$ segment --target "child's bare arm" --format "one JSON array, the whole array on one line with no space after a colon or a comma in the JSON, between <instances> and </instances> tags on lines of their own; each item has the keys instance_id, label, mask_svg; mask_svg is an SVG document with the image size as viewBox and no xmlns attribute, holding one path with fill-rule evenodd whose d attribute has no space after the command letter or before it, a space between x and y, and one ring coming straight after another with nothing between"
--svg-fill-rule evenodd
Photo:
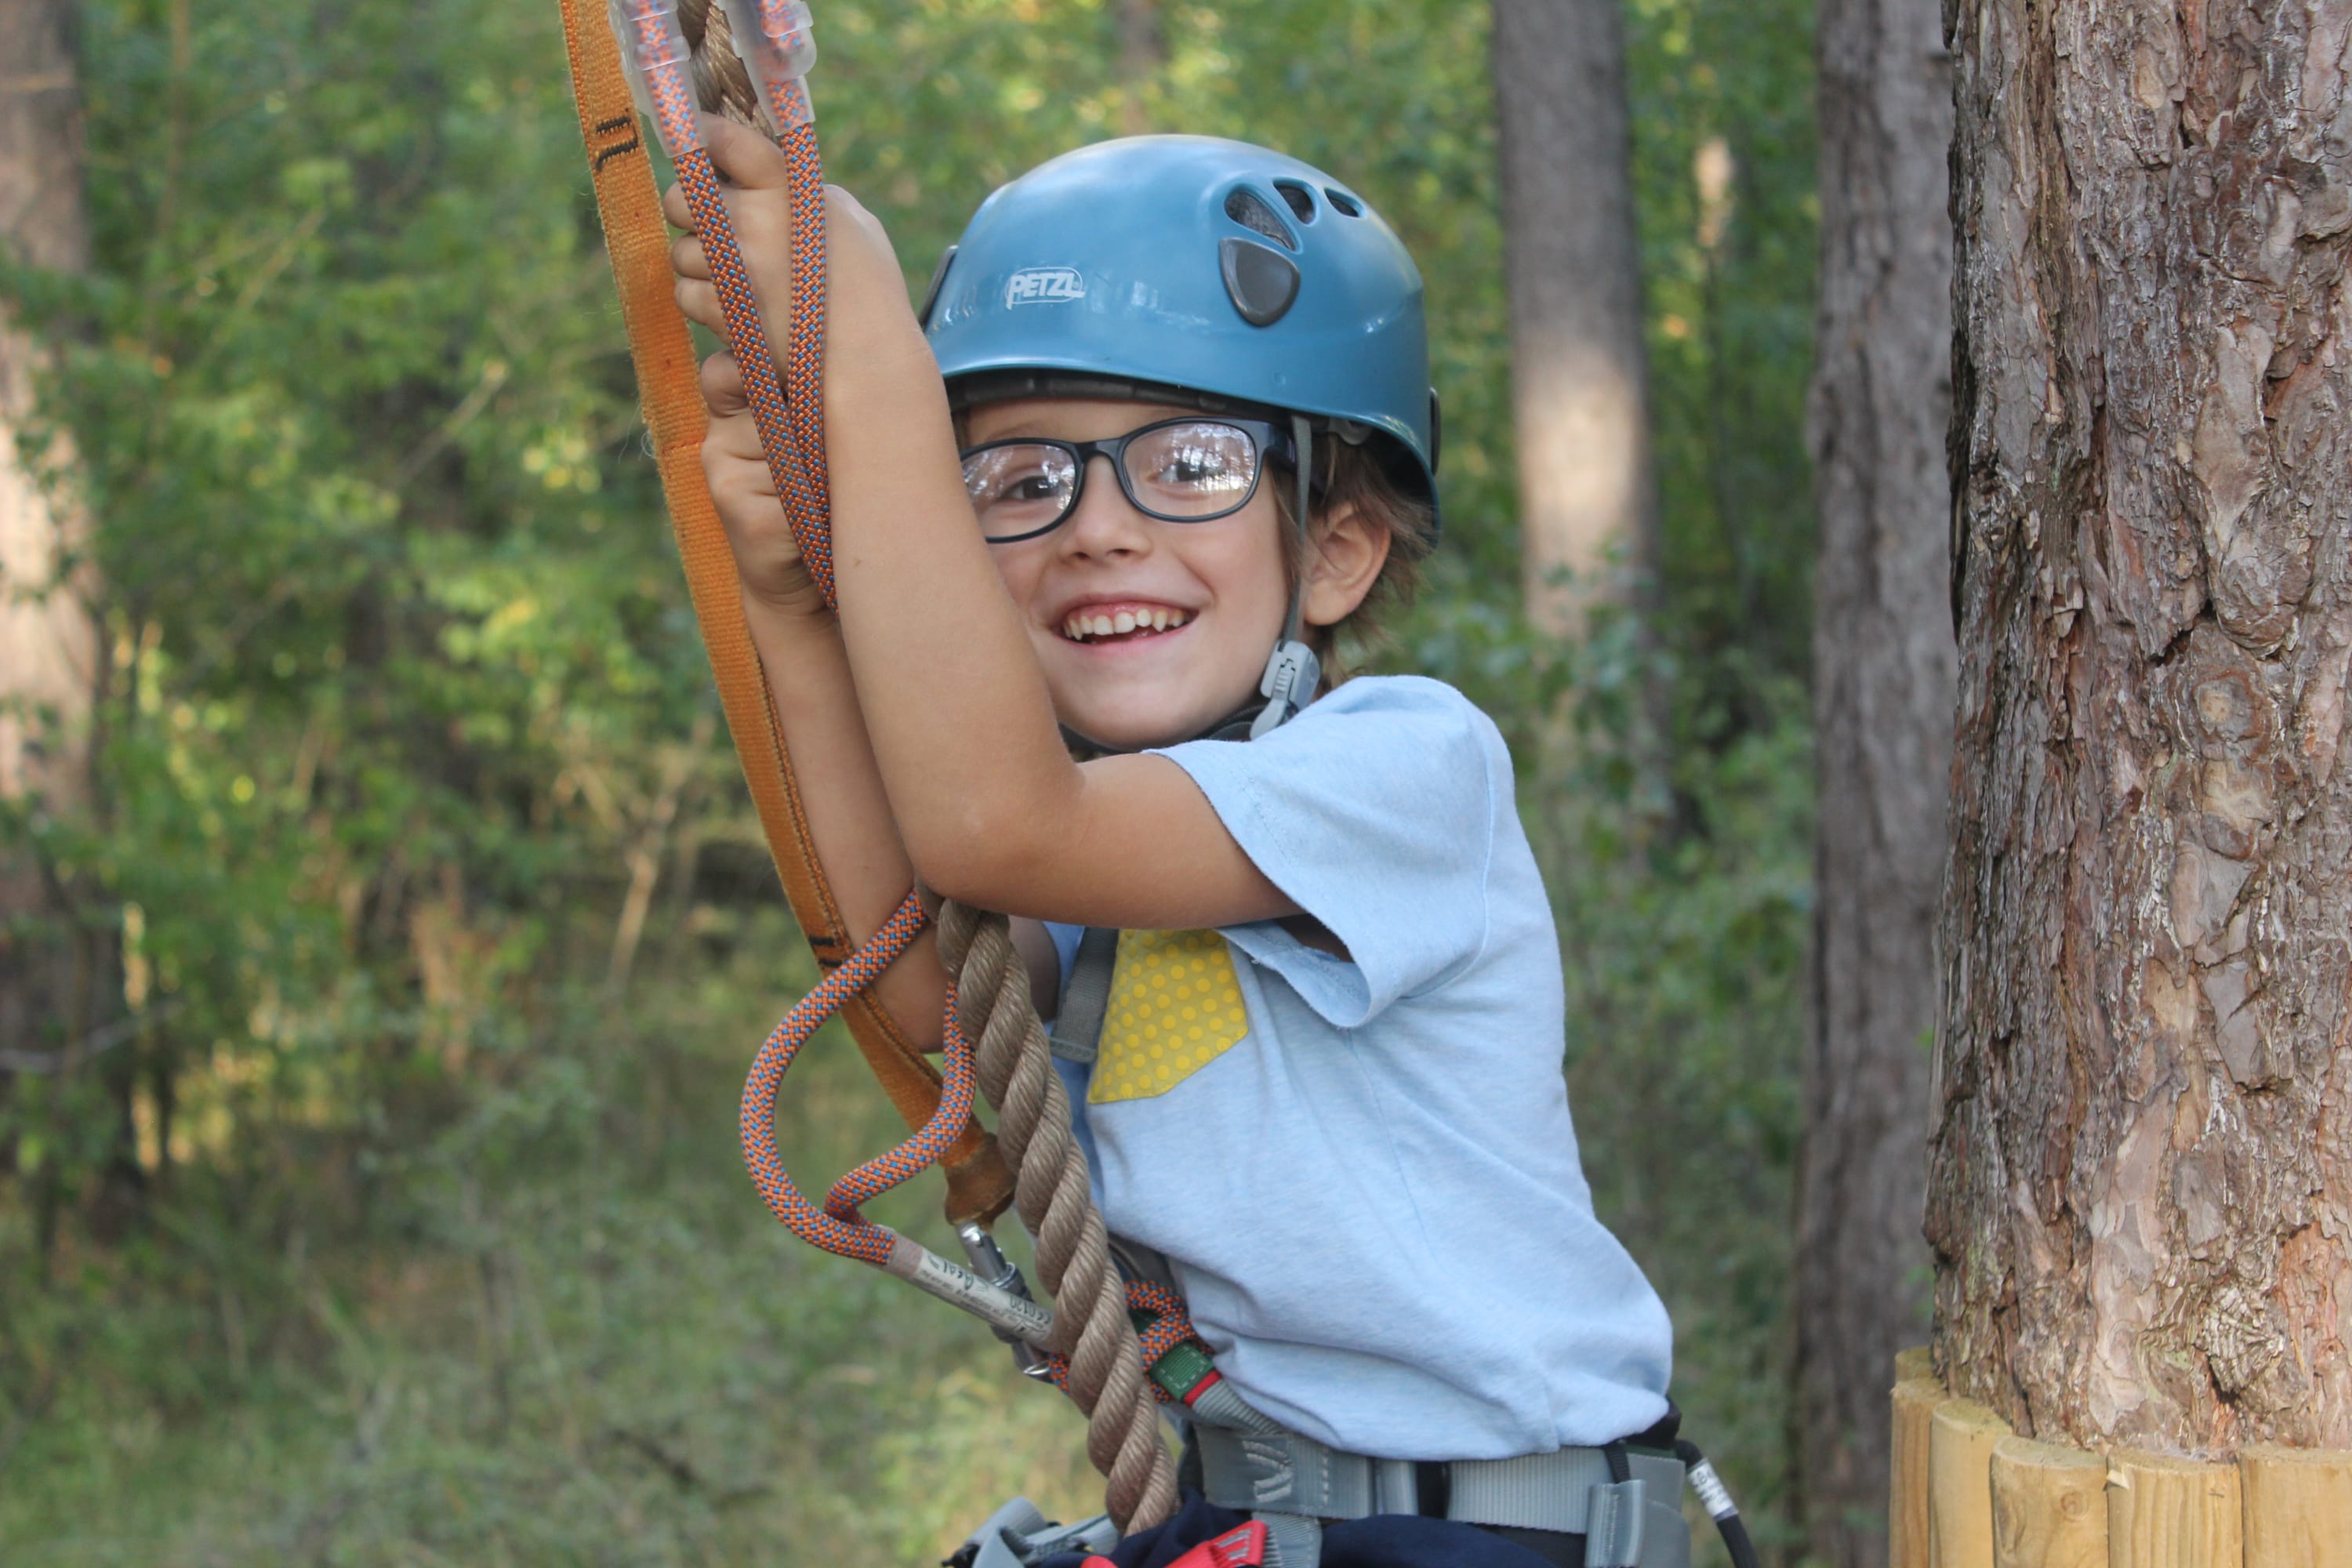
<instances>
[{"instance_id":1,"label":"child's bare arm","mask_svg":"<svg viewBox=\"0 0 2352 1568\"><path fill-rule=\"evenodd\" d=\"M1069 759L1025 634L971 518L942 387L886 235L867 212L838 190L828 192L826 411L842 640L864 747L840 782L886 794L898 845L929 887L971 902L1034 917L1114 927L1207 927L1299 912L1245 856L1187 773L1163 757L1112 757L1080 766ZM714 159L740 187L732 200L749 268L774 333L788 294L789 230L781 154L754 134L730 126L709 137ZM717 319L708 283L682 282L681 299L699 320ZM797 758L808 753L799 734L787 728ZM739 560L761 548L738 538ZM672 222L686 216L673 192ZM811 758L833 775L840 763ZM779 667L780 684L799 684Z\"/></svg>"},{"instance_id":2,"label":"child's bare arm","mask_svg":"<svg viewBox=\"0 0 2352 1568\"><path fill-rule=\"evenodd\" d=\"M735 360L720 353L704 363L701 382L710 417L702 454L707 480L736 558L749 631L762 663L820 863L834 890L853 942L865 942L896 910L914 882L914 870L891 816L858 704L838 626L800 559L763 458ZM877 984L874 995L917 1044L930 1049L940 1042L946 981L932 933L927 931ZM690 233L675 249L680 303L690 318L718 330L720 319L699 247ZM769 232L771 215L756 202L736 201L736 224L746 248L784 243L788 236ZM772 299L769 330L779 353L789 326L784 296ZM673 187L665 200L672 222L692 230L681 195Z\"/></svg>"}]
</instances>

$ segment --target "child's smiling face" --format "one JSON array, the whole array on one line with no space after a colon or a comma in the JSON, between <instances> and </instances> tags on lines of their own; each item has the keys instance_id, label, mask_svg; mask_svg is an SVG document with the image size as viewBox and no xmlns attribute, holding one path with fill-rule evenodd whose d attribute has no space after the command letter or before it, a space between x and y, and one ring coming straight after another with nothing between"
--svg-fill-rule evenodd
<instances>
[{"instance_id":1,"label":"child's smiling face","mask_svg":"<svg viewBox=\"0 0 2352 1568\"><path fill-rule=\"evenodd\" d=\"M1128 500L1106 459L1091 461L1077 506L1058 527L1038 537L990 546L992 554L1028 630L1061 722L1107 747L1132 748L1172 744L1199 735L1255 698L1266 661L1284 626L1290 594L1284 527L1275 492L1289 475L1269 468L1248 503L1234 514L1204 521L1171 523L1144 515ZM1157 421L1193 415L1182 407L1115 400L1032 397L982 405L968 414L967 446L1030 436L1080 442L1111 439Z\"/></svg>"}]
</instances>

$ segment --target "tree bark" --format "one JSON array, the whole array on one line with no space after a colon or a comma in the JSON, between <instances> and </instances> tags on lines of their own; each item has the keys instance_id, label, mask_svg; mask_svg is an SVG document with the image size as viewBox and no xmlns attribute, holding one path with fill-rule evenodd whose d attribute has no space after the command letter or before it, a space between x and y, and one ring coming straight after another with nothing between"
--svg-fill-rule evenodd
<instances>
[{"instance_id":1,"label":"tree bark","mask_svg":"<svg viewBox=\"0 0 2352 1568\"><path fill-rule=\"evenodd\" d=\"M1949 75L1937 0L1822 0L1817 25L1822 239L1817 351L1810 422L1820 523L1813 665L1820 799L1811 1030L1805 1069L1795 1321L1802 1508L1814 1555L1837 1568L1877 1568L1885 1563L1890 1420L1885 1393L1895 1352L1927 1337L1928 1255L1921 1238L1931 1035L1937 1004L1935 926L1943 866L1957 657L1948 617L1949 503L1944 449L1950 404Z\"/></svg>"},{"instance_id":2,"label":"tree bark","mask_svg":"<svg viewBox=\"0 0 2352 1568\"><path fill-rule=\"evenodd\" d=\"M2115 0L2095 7L2020 0L1950 0L1957 61L1954 519L1962 668L1928 1226L1937 1258L1937 1366L1951 1386L2042 1437L2217 1457L2250 1440L2352 1447L2352 1376L2340 1324L2352 1301L2352 768L2338 769L2352 642L2352 300L2347 300L2352 1Z\"/></svg>"},{"instance_id":3,"label":"tree bark","mask_svg":"<svg viewBox=\"0 0 2352 1568\"><path fill-rule=\"evenodd\" d=\"M58 505L20 458L19 441L34 411L34 384L41 350L0 305L0 802L32 801L42 810L71 810L88 793L87 723L95 686L99 640L89 606L81 519ZM89 264L89 238L83 202L81 120L68 0L0 0L0 251L21 265L79 271ZM12 924L55 911L38 867L0 847L0 1049L57 1044L42 1037L89 1010L70 1005L77 993L70 945L9 935Z\"/></svg>"},{"instance_id":4,"label":"tree bark","mask_svg":"<svg viewBox=\"0 0 2352 1568\"><path fill-rule=\"evenodd\" d=\"M1655 500L1646 405L1646 361L1642 290L1632 190L1622 14L1619 0L1494 0L1492 38L1507 270L1513 331L1513 377L1526 605L1535 625L1555 635L1577 635L1598 602L1633 602L1654 561Z\"/></svg>"}]
</instances>

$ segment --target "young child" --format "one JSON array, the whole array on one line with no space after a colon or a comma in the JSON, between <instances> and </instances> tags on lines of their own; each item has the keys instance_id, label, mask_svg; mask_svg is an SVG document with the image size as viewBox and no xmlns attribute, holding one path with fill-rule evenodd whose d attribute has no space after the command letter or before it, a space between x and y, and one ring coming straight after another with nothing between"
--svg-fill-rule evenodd
<instances>
[{"instance_id":1,"label":"young child","mask_svg":"<svg viewBox=\"0 0 2352 1568\"><path fill-rule=\"evenodd\" d=\"M1436 537L1434 424L1418 271L1392 232L1347 187L1296 160L1229 141L1160 136L1108 142L1056 159L996 193L978 212L919 319L880 225L844 193L829 192L826 413L839 607L828 613L801 566L727 356L704 367L713 420L703 455L824 865L861 941L914 883L1013 916L1042 1013L1053 1016L1086 927L1120 932L1093 1062L1061 1064L1111 1232L1163 1255L1221 1373L1247 1404L1285 1428L1296 1462L1381 1477L1361 1514L1423 1513L1413 1555L1367 1547L1324 1505L1326 1560L1582 1563L1596 1486L1624 1479L1622 1454L1593 1455L1665 1417L1671 1331L1659 1299L1591 1209L1561 1076L1563 995L1554 923L1516 810L1510 758L1494 725L1456 690L1421 677L1361 677L1266 704L1269 656L1329 655L1335 631L1404 589ZM784 163L761 137L713 121L709 132L775 344L790 326ZM936 1041L944 974L928 941L892 969L880 997L911 1036ZM675 249L680 304L707 326L720 321L703 255L690 234ZM1652 1479L1652 1534L1680 1531L1676 1496ZM1196 1507L1177 1521L1198 1533L1244 1517ZM1174 1542L1138 1542L1119 1561L1165 1561ZM1212 1500L1240 1500L1207 1449Z\"/></svg>"}]
</instances>

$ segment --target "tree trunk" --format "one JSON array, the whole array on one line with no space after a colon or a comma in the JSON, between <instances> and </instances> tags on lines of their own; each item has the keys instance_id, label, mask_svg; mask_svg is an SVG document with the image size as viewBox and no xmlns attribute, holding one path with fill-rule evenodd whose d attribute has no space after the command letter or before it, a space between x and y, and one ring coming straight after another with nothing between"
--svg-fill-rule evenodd
<instances>
[{"instance_id":1,"label":"tree trunk","mask_svg":"<svg viewBox=\"0 0 2352 1568\"><path fill-rule=\"evenodd\" d=\"M1954 1391L1993 1405L2024 1431L2091 1447L2126 1444L2213 1456L2254 1440L2352 1448L2352 1375L2340 1323L2352 1304L2352 767L2338 770L2352 639L2352 303L2344 291L2352 226L2350 0L2046 5L2039 0L1952 0L1958 79L1955 489L1961 679L1928 1226L1937 1258L1937 1366Z\"/></svg>"},{"instance_id":2,"label":"tree trunk","mask_svg":"<svg viewBox=\"0 0 2352 1568\"><path fill-rule=\"evenodd\" d=\"M1147 134L1152 128L1152 100L1159 79L1167 63L1167 48L1158 0L1118 0L1117 10L1122 130L1128 135Z\"/></svg>"},{"instance_id":3,"label":"tree trunk","mask_svg":"<svg viewBox=\"0 0 2352 1568\"><path fill-rule=\"evenodd\" d=\"M1822 232L1818 353L1810 418L1820 522L1813 666L1820 798L1811 1034L1806 1061L1795 1321L1802 1507L1814 1554L1835 1568L1877 1568L1886 1561L1889 1416L1885 1390L1895 1352L1927 1337L1928 1256L1921 1238L1931 1031L1936 1015L1935 920L1945 857L1956 653L1948 621L1949 503L1943 450L1950 404L1949 77L1937 0L1822 0L1817 26Z\"/></svg>"},{"instance_id":4,"label":"tree trunk","mask_svg":"<svg viewBox=\"0 0 2352 1568\"><path fill-rule=\"evenodd\" d=\"M1493 0L1492 42L1507 278L1513 331L1513 375L1526 603L1534 624L1556 635L1578 634L1596 602L1631 602L1654 563L1656 506L1649 443L1642 287L1632 192L1622 14L1619 0Z\"/></svg>"},{"instance_id":5,"label":"tree trunk","mask_svg":"<svg viewBox=\"0 0 2352 1568\"><path fill-rule=\"evenodd\" d=\"M0 302L0 802L36 801L48 809L73 809L88 794L87 725L95 683L99 640L90 615L80 519L58 506L19 458L19 439L31 415L40 347L12 323ZM79 270L88 266L89 239L83 205L81 122L68 0L0 0L0 251L17 262L48 269ZM89 1009L75 1004L71 944L9 934L16 922L57 913L37 864L0 845L0 1049L57 1044L50 1037Z\"/></svg>"}]
</instances>

